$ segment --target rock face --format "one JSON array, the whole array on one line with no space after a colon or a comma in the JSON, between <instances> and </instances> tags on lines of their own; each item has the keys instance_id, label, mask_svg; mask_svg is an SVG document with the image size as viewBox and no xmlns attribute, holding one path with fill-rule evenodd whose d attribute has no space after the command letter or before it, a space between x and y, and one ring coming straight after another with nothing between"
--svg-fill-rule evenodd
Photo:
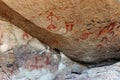
<instances>
[{"instance_id":1,"label":"rock face","mask_svg":"<svg viewBox=\"0 0 120 80\"><path fill-rule=\"evenodd\" d=\"M112 65L99 67L95 68L88 69L87 67L93 67L92 66L88 66L77 64L77 63L72 61L63 54L58 51L57 49L51 50L52 49L47 50L44 45L35 38L31 36L27 33L23 31L15 26L6 21L2 20L0 20L0 62L0 80L119 80L120 78L120 62L117 63ZM112 62L109 60L108 58L108 62ZM103 64L99 64L98 66L101 65ZM102 63L104 64L106 63Z\"/></svg>"},{"instance_id":2,"label":"rock face","mask_svg":"<svg viewBox=\"0 0 120 80\"><path fill-rule=\"evenodd\" d=\"M68 0L19 0L1 0L0 3L0 15L4 17L12 23L16 25L22 29L46 44L54 48L57 48L61 50L69 57L77 61L86 62L96 62L101 61L105 59L112 58L120 58L120 29L120 4L119 0Z\"/></svg>"},{"instance_id":3,"label":"rock face","mask_svg":"<svg viewBox=\"0 0 120 80\"><path fill-rule=\"evenodd\" d=\"M119 70L120 72L119 66L120 68L120 63L119 62L110 66L107 66L95 68L87 70L85 70L80 74L70 73L66 73L65 69L63 72L59 73L58 78L57 76L56 80L119 80L120 78L120 74ZM65 73L67 74L64 74Z\"/></svg>"}]
</instances>

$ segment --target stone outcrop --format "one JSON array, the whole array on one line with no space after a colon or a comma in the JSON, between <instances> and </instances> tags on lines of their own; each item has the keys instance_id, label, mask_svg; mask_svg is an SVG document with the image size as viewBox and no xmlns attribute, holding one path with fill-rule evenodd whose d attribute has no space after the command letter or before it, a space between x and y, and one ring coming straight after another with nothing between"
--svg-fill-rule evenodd
<instances>
[{"instance_id":1,"label":"stone outcrop","mask_svg":"<svg viewBox=\"0 0 120 80\"><path fill-rule=\"evenodd\" d=\"M119 80L120 72L120 68L119 70L120 64L120 62L107 66L98 67L96 66L107 65L107 63L102 63L98 65L90 65L86 67L85 65L81 65L74 62L61 53L59 55L59 51L55 49L53 50L46 50L45 46L35 38L31 36L27 33L23 31L15 26L6 21L2 20L0 20L0 62L0 80L31 80L71 80L75 79L73 80L104 80ZM108 62L111 63L111 62L114 63L108 59ZM96 67L97 68L90 68L92 67ZM45 49L45 53L44 51Z\"/></svg>"},{"instance_id":2,"label":"stone outcrop","mask_svg":"<svg viewBox=\"0 0 120 80\"><path fill-rule=\"evenodd\" d=\"M5 18L9 21L25 31L34 37L38 38L40 41L54 48L57 48L64 52L67 56L77 61L84 62L96 62L101 61L105 59L112 58L120 58L120 35L119 37L120 29L120 4L119 0L1 0L0 3L0 15Z\"/></svg>"},{"instance_id":3,"label":"stone outcrop","mask_svg":"<svg viewBox=\"0 0 120 80\"><path fill-rule=\"evenodd\" d=\"M71 69L71 72L69 68L69 74L66 70L65 72L66 69L64 70L60 73L59 74L57 78L55 79L58 80L119 80L120 78L120 71L119 66L120 68L120 62L117 63L110 66L99 67L86 70L82 71L81 74L71 73L72 71Z\"/></svg>"}]
</instances>

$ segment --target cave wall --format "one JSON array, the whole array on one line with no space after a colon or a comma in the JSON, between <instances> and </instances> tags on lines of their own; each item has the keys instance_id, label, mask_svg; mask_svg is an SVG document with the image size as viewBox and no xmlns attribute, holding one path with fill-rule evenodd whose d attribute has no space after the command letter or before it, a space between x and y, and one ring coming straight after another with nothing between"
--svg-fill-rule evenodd
<instances>
[{"instance_id":1,"label":"cave wall","mask_svg":"<svg viewBox=\"0 0 120 80\"><path fill-rule=\"evenodd\" d=\"M120 58L119 54L120 50L119 40L120 40L119 34L120 20L120 4L119 0L68 0L19 0L3 0L1 1L0 2L0 9L1 7L0 15L1 15L7 19L7 20L16 25L33 36L37 38L44 43L54 48L57 48L64 52L64 54L77 61L90 62L94 62L109 58Z\"/></svg>"},{"instance_id":2,"label":"cave wall","mask_svg":"<svg viewBox=\"0 0 120 80\"><path fill-rule=\"evenodd\" d=\"M41 42L40 42L35 38L30 35L14 25L5 20L6 19L0 18L0 54L3 54L4 55L6 51L8 51L14 48L15 47L23 45L28 45L34 48L35 48L40 51L41 50L45 49L44 43L43 45Z\"/></svg>"}]
</instances>

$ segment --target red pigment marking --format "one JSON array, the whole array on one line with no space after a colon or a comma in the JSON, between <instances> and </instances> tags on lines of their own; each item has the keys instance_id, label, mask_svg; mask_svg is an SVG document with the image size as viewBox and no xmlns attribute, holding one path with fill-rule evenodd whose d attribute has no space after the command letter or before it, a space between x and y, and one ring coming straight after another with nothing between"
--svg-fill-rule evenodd
<instances>
[{"instance_id":1,"label":"red pigment marking","mask_svg":"<svg viewBox=\"0 0 120 80\"><path fill-rule=\"evenodd\" d=\"M115 27L116 22L114 22L110 23L107 27L106 25L103 29L100 30L98 36L103 35L101 34L106 34L107 33L113 36L114 36L114 31L113 31ZM112 41L108 38L106 37L105 37L103 37L101 41L102 43L109 44L107 43ZM99 47L101 49L102 46L100 45L96 46Z\"/></svg>"},{"instance_id":2,"label":"red pigment marking","mask_svg":"<svg viewBox=\"0 0 120 80\"><path fill-rule=\"evenodd\" d=\"M49 57L47 55L45 63L47 66L49 63Z\"/></svg>"},{"instance_id":3,"label":"red pigment marking","mask_svg":"<svg viewBox=\"0 0 120 80\"><path fill-rule=\"evenodd\" d=\"M79 41L80 39L85 40L91 35L95 33L93 32L87 32L82 34L81 34L79 38L74 39L75 41Z\"/></svg>"},{"instance_id":4,"label":"red pigment marking","mask_svg":"<svg viewBox=\"0 0 120 80\"><path fill-rule=\"evenodd\" d=\"M114 27L115 29L115 23L117 22L112 22L114 23L111 23L107 26L106 26L102 29L99 31L98 36L99 36L106 33L111 33L109 32L113 31Z\"/></svg>"},{"instance_id":5,"label":"red pigment marking","mask_svg":"<svg viewBox=\"0 0 120 80\"><path fill-rule=\"evenodd\" d=\"M107 28L106 30L107 26L104 27L104 28L99 31L98 36L102 35L103 34L107 33Z\"/></svg>"},{"instance_id":6,"label":"red pigment marking","mask_svg":"<svg viewBox=\"0 0 120 80\"><path fill-rule=\"evenodd\" d=\"M73 22L65 22L66 30L66 32L71 31L72 31L74 24Z\"/></svg>"},{"instance_id":7,"label":"red pigment marking","mask_svg":"<svg viewBox=\"0 0 120 80\"><path fill-rule=\"evenodd\" d=\"M35 18L37 16L31 16L31 19Z\"/></svg>"},{"instance_id":8,"label":"red pigment marking","mask_svg":"<svg viewBox=\"0 0 120 80\"><path fill-rule=\"evenodd\" d=\"M80 41L79 38L74 39L75 41L79 42Z\"/></svg>"},{"instance_id":9,"label":"red pigment marking","mask_svg":"<svg viewBox=\"0 0 120 80\"><path fill-rule=\"evenodd\" d=\"M102 43L109 44L107 43L112 41L108 38L106 37L105 37L103 37L101 41Z\"/></svg>"},{"instance_id":10,"label":"red pigment marking","mask_svg":"<svg viewBox=\"0 0 120 80\"><path fill-rule=\"evenodd\" d=\"M116 22L114 22L110 23L110 24L106 26L101 29L98 29L92 32L83 33L80 37L80 39L85 40L92 34L95 34L97 38L98 37L99 37L104 34L108 34L107 33L113 36L114 35L114 31ZM78 37L78 39L79 39L79 38ZM76 41L77 41L77 40L76 39Z\"/></svg>"},{"instance_id":11,"label":"red pigment marking","mask_svg":"<svg viewBox=\"0 0 120 80\"><path fill-rule=\"evenodd\" d=\"M53 21L53 17L55 17L58 21L59 19L60 18L52 13L54 12L50 12L51 13L47 16L48 17L46 18L52 22Z\"/></svg>"},{"instance_id":12,"label":"red pigment marking","mask_svg":"<svg viewBox=\"0 0 120 80\"><path fill-rule=\"evenodd\" d=\"M3 37L3 33L1 33L1 40Z\"/></svg>"},{"instance_id":13,"label":"red pigment marking","mask_svg":"<svg viewBox=\"0 0 120 80\"><path fill-rule=\"evenodd\" d=\"M46 28L49 30L55 30L57 27L55 25L51 24Z\"/></svg>"},{"instance_id":14,"label":"red pigment marking","mask_svg":"<svg viewBox=\"0 0 120 80\"><path fill-rule=\"evenodd\" d=\"M109 34L112 36L114 36L115 32L113 31L112 30Z\"/></svg>"},{"instance_id":15,"label":"red pigment marking","mask_svg":"<svg viewBox=\"0 0 120 80\"><path fill-rule=\"evenodd\" d=\"M107 37L103 37L101 41L103 44L104 42L107 43L108 39Z\"/></svg>"},{"instance_id":16,"label":"red pigment marking","mask_svg":"<svg viewBox=\"0 0 120 80\"><path fill-rule=\"evenodd\" d=\"M90 33L83 33L80 37L80 39L85 40L92 34Z\"/></svg>"},{"instance_id":17,"label":"red pigment marking","mask_svg":"<svg viewBox=\"0 0 120 80\"><path fill-rule=\"evenodd\" d=\"M0 56L0 62L4 62L5 60L6 59L2 56Z\"/></svg>"},{"instance_id":18,"label":"red pigment marking","mask_svg":"<svg viewBox=\"0 0 120 80\"><path fill-rule=\"evenodd\" d=\"M101 29L96 29L95 31L91 32L89 32L81 34L79 38L75 39L75 41L79 41L80 39L85 40L91 35L95 34L97 38L98 37L99 37L104 34L109 34L113 37L112 38L104 37L101 39L101 43L109 44L107 43L110 42L111 42L114 37L115 33L114 31L116 23L117 22L114 22L110 23L110 24L106 26ZM103 47L103 45L102 44L98 44L96 47L96 48L98 51L102 49Z\"/></svg>"},{"instance_id":19,"label":"red pigment marking","mask_svg":"<svg viewBox=\"0 0 120 80\"><path fill-rule=\"evenodd\" d=\"M47 28L49 30L55 30L57 28L53 23L53 18L56 18L58 21L59 17L53 14L53 12L49 12L51 13L47 16L47 18L50 22L50 26L49 24Z\"/></svg>"},{"instance_id":20,"label":"red pigment marking","mask_svg":"<svg viewBox=\"0 0 120 80\"><path fill-rule=\"evenodd\" d=\"M6 73L4 71L0 77L0 80L10 80Z\"/></svg>"},{"instance_id":21,"label":"red pigment marking","mask_svg":"<svg viewBox=\"0 0 120 80\"><path fill-rule=\"evenodd\" d=\"M8 69L11 75L12 73L13 75L14 69L13 71L13 66L12 68L8 68Z\"/></svg>"},{"instance_id":22,"label":"red pigment marking","mask_svg":"<svg viewBox=\"0 0 120 80\"><path fill-rule=\"evenodd\" d=\"M85 33L81 35L80 38L80 39L85 40L88 38L89 34L87 33Z\"/></svg>"},{"instance_id":23,"label":"red pigment marking","mask_svg":"<svg viewBox=\"0 0 120 80\"><path fill-rule=\"evenodd\" d=\"M114 31L113 30L115 27L116 22L111 23L108 27L108 32Z\"/></svg>"},{"instance_id":24,"label":"red pigment marking","mask_svg":"<svg viewBox=\"0 0 120 80\"><path fill-rule=\"evenodd\" d=\"M98 35L99 29L96 29L93 33L93 34Z\"/></svg>"},{"instance_id":25,"label":"red pigment marking","mask_svg":"<svg viewBox=\"0 0 120 80\"><path fill-rule=\"evenodd\" d=\"M5 34L1 33L0 38L0 42L1 42L4 36L3 35Z\"/></svg>"},{"instance_id":26,"label":"red pigment marking","mask_svg":"<svg viewBox=\"0 0 120 80\"><path fill-rule=\"evenodd\" d=\"M39 65L38 61L39 61L38 57L39 59L39 56L35 56L35 61L34 59L35 63L34 65L31 65L29 66L36 69L44 67L41 65Z\"/></svg>"},{"instance_id":27,"label":"red pigment marking","mask_svg":"<svg viewBox=\"0 0 120 80\"><path fill-rule=\"evenodd\" d=\"M23 38L24 40L29 39L29 34L27 33L23 33Z\"/></svg>"},{"instance_id":28,"label":"red pigment marking","mask_svg":"<svg viewBox=\"0 0 120 80\"><path fill-rule=\"evenodd\" d=\"M115 38L118 37L118 34L116 34L113 36L112 37L110 40L111 42L117 39Z\"/></svg>"},{"instance_id":29,"label":"red pigment marking","mask_svg":"<svg viewBox=\"0 0 120 80\"><path fill-rule=\"evenodd\" d=\"M98 44L96 48L99 52L103 47L103 45L102 44Z\"/></svg>"},{"instance_id":30,"label":"red pigment marking","mask_svg":"<svg viewBox=\"0 0 120 80\"><path fill-rule=\"evenodd\" d=\"M116 13L112 15L111 18L114 19L118 16L120 16L120 13Z\"/></svg>"}]
</instances>

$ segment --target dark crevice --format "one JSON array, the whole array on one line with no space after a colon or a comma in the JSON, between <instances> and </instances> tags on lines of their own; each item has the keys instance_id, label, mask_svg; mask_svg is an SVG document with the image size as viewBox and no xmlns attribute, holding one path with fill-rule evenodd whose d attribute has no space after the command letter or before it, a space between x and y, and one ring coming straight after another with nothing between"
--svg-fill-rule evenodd
<instances>
[{"instance_id":1,"label":"dark crevice","mask_svg":"<svg viewBox=\"0 0 120 80\"><path fill-rule=\"evenodd\" d=\"M78 61L72 59L72 60L77 62L78 63L82 64L89 68L93 68L98 67L107 66L111 65L120 61L120 58L110 58L97 62L90 62Z\"/></svg>"}]
</instances>

